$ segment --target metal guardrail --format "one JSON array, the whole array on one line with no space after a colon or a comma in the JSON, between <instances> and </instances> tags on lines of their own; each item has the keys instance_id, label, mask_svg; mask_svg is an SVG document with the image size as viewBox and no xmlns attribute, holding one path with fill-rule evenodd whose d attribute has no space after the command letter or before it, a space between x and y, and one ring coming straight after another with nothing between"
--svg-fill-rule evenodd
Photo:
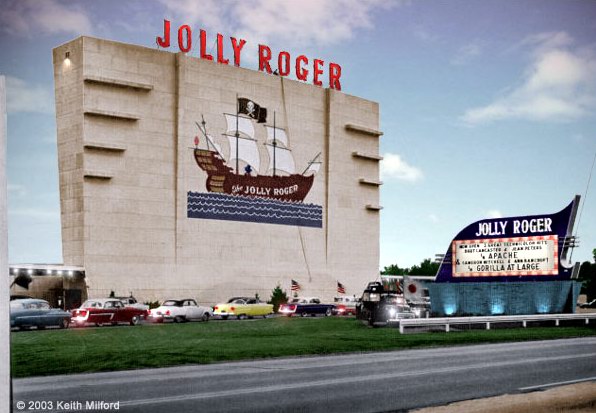
<instances>
[{"instance_id":1,"label":"metal guardrail","mask_svg":"<svg viewBox=\"0 0 596 413\"><path fill-rule=\"evenodd\" d=\"M498 323L520 323L525 328L528 322L547 321L555 321L555 326L559 326L560 321L571 320L584 320L587 326L591 320L596 321L596 313L579 313L577 314L549 314L527 315L497 316L454 317L399 319L389 320L389 325L398 326L401 334L403 334L406 327L419 327L444 326L445 332L450 332L450 325L475 324L484 324L486 330L490 330L491 324Z\"/></svg>"}]
</instances>

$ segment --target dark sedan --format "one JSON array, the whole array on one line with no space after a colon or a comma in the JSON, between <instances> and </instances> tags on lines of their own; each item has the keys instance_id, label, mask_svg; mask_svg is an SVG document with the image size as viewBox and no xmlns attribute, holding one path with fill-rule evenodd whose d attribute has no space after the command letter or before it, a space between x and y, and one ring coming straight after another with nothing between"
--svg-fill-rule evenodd
<instances>
[{"instance_id":1,"label":"dark sedan","mask_svg":"<svg viewBox=\"0 0 596 413\"><path fill-rule=\"evenodd\" d=\"M305 317L309 315L314 316L321 314L327 316L331 316L336 305L330 304L325 304L321 303L320 299L315 297L305 298L301 298L297 297L292 299L289 303L280 305L278 312L281 314L289 316L298 315Z\"/></svg>"},{"instance_id":2,"label":"dark sedan","mask_svg":"<svg viewBox=\"0 0 596 413\"><path fill-rule=\"evenodd\" d=\"M60 309L52 309L47 301L39 299L30 299L18 299L10 302L10 318L11 328L24 329L32 327L37 327L37 329L44 329L51 326L57 326L61 328L68 328L70 322L71 314Z\"/></svg>"}]
</instances>

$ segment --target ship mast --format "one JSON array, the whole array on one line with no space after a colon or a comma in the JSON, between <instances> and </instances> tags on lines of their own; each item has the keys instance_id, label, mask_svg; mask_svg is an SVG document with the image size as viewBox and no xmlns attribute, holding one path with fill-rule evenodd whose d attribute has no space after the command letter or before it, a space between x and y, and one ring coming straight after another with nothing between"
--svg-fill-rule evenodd
<instances>
[{"instance_id":1,"label":"ship mast","mask_svg":"<svg viewBox=\"0 0 596 413\"><path fill-rule=\"evenodd\" d=\"M273 176L276 176L276 148L277 144L275 132L276 130L276 113L274 110L274 116L273 135Z\"/></svg>"},{"instance_id":2,"label":"ship mast","mask_svg":"<svg viewBox=\"0 0 596 413\"><path fill-rule=\"evenodd\" d=\"M320 163L321 162L317 162L317 160L321 154L321 152L320 152L310 161L305 169L302 174L303 175L307 172L312 165L316 163ZM317 170L318 172L318 169ZM316 175L316 172L315 173Z\"/></svg>"},{"instance_id":3,"label":"ship mast","mask_svg":"<svg viewBox=\"0 0 596 413\"><path fill-rule=\"evenodd\" d=\"M236 175L238 175L239 171L239 132L238 128L239 116L239 104L238 93L236 96L237 107L236 114L236 131L235 135L236 139Z\"/></svg>"}]
</instances>

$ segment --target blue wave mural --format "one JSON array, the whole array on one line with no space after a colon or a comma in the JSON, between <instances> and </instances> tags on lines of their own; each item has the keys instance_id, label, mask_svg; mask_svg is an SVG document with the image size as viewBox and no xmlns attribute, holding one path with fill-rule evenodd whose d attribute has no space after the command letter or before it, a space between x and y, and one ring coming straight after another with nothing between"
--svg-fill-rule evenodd
<instances>
[{"instance_id":1,"label":"blue wave mural","mask_svg":"<svg viewBox=\"0 0 596 413\"><path fill-rule=\"evenodd\" d=\"M188 191L187 196L187 218L210 219L287 225L322 228L322 206L313 204L307 204L299 202L287 202L270 199L247 197L216 193L203 193Z\"/></svg>"}]
</instances>

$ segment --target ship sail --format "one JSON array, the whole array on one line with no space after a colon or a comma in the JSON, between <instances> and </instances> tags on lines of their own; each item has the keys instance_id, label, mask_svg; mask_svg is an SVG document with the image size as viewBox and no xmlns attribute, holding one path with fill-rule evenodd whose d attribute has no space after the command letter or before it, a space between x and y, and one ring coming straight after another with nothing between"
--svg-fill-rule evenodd
<instances>
[{"instance_id":1,"label":"ship sail","mask_svg":"<svg viewBox=\"0 0 596 413\"><path fill-rule=\"evenodd\" d=\"M232 164L237 159L245 162L251 166L254 171L259 171L260 167L260 158L257 143L257 141L252 139L240 138L236 139L236 136L228 136L230 148L230 157L227 163ZM236 144L238 141L238 150L236 150ZM235 157L237 153L239 157Z\"/></svg>"},{"instance_id":2,"label":"ship sail","mask_svg":"<svg viewBox=\"0 0 596 413\"><path fill-rule=\"evenodd\" d=\"M321 164L321 162L313 162L309 164L306 170L303 175L306 175L310 173L308 172L312 172L314 176L315 175L317 174L320 168Z\"/></svg>"},{"instance_id":3,"label":"ship sail","mask_svg":"<svg viewBox=\"0 0 596 413\"><path fill-rule=\"evenodd\" d=\"M215 142L214 137L210 135L205 135L208 143L207 144L208 147L213 147L220 156L223 157L223 154L221 146Z\"/></svg>"},{"instance_id":4,"label":"ship sail","mask_svg":"<svg viewBox=\"0 0 596 413\"><path fill-rule=\"evenodd\" d=\"M266 147L268 151L269 155L269 162L268 173L272 171L283 171L291 174L295 174L295 164L293 156L290 150L279 146L275 147L271 144L267 144ZM274 160L274 150L275 152L275 165L273 164Z\"/></svg>"},{"instance_id":5,"label":"ship sail","mask_svg":"<svg viewBox=\"0 0 596 413\"><path fill-rule=\"evenodd\" d=\"M274 137L277 144L279 148L280 141L285 148L289 148L289 141L284 129L271 127L272 126L265 126L267 131L267 142L270 143L274 141Z\"/></svg>"},{"instance_id":6,"label":"ship sail","mask_svg":"<svg viewBox=\"0 0 596 413\"><path fill-rule=\"evenodd\" d=\"M236 115L228 114L224 114L227 125L226 135L229 141L230 153L228 163L232 164L236 160L242 161L250 165L253 170L259 171L260 167L260 157L256 139L255 138L255 131L250 118L243 117ZM238 136L235 135L238 131Z\"/></svg>"},{"instance_id":7,"label":"ship sail","mask_svg":"<svg viewBox=\"0 0 596 413\"><path fill-rule=\"evenodd\" d=\"M252 123L250 119L245 117L229 114L224 114L226 120L227 126L226 135L230 135L235 136L237 130L241 138L243 136L253 139L255 138L255 131Z\"/></svg>"}]
</instances>

